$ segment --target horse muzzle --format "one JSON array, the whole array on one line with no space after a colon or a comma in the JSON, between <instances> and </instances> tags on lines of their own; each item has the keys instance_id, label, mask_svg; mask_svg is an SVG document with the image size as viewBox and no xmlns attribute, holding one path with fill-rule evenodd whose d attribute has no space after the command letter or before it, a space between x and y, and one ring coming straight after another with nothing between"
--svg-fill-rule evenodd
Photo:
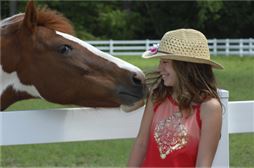
<instances>
[{"instance_id":1,"label":"horse muzzle","mask_svg":"<svg viewBox=\"0 0 254 168\"><path fill-rule=\"evenodd\" d=\"M140 83L141 84L136 85L138 84L133 85L133 87L131 88L126 88L122 86L119 86L117 90L119 91L117 93L120 99L121 105L122 103L121 108L123 111L128 112L135 110L140 107L144 105L144 97L145 97L147 92L147 88L144 84Z\"/></svg>"}]
</instances>

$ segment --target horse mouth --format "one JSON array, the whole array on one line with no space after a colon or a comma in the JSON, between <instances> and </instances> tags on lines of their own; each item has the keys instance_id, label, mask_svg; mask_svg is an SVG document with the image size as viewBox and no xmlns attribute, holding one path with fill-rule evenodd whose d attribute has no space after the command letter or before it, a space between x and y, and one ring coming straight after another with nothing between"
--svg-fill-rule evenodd
<instances>
[{"instance_id":1,"label":"horse mouth","mask_svg":"<svg viewBox=\"0 0 254 168\"><path fill-rule=\"evenodd\" d=\"M140 96L132 93L120 91L118 94L122 96L130 97L135 98L138 100L141 98Z\"/></svg>"},{"instance_id":2,"label":"horse mouth","mask_svg":"<svg viewBox=\"0 0 254 168\"><path fill-rule=\"evenodd\" d=\"M131 112L140 108L141 107L143 107L145 103L143 99L140 100L131 105L120 105L120 109L125 112Z\"/></svg>"},{"instance_id":3,"label":"horse mouth","mask_svg":"<svg viewBox=\"0 0 254 168\"><path fill-rule=\"evenodd\" d=\"M118 94L120 97L123 103L122 104L120 107L121 110L125 112L130 112L135 110L139 108L144 105L143 93L134 93L130 92L120 91Z\"/></svg>"},{"instance_id":4,"label":"horse mouth","mask_svg":"<svg viewBox=\"0 0 254 168\"><path fill-rule=\"evenodd\" d=\"M120 108L122 111L129 112L133 111L139 108L144 105L144 98L146 94L147 90L142 84L141 86L137 86L132 88L126 88L122 86L119 86L117 89L117 94L120 101Z\"/></svg>"}]
</instances>

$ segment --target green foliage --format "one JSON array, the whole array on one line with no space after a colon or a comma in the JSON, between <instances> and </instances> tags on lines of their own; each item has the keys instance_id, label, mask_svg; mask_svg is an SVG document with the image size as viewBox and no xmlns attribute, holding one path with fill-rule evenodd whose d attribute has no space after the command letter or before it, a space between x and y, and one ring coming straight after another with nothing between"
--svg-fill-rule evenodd
<instances>
[{"instance_id":1,"label":"green foliage","mask_svg":"<svg viewBox=\"0 0 254 168\"><path fill-rule=\"evenodd\" d=\"M55 0L53 1L36 1L37 4L42 6L46 5L50 8L62 12L65 16L71 20L77 32L78 37L89 40L100 39L160 39L166 31L179 28L194 28L200 30L209 38L248 38L254 36L254 9L254 1L169 1L65 1ZM9 14L9 1L1 1L1 18L6 18ZM24 12L26 3L26 1L17 1L17 12Z\"/></svg>"},{"instance_id":2,"label":"green foliage","mask_svg":"<svg viewBox=\"0 0 254 168\"><path fill-rule=\"evenodd\" d=\"M123 11L122 11L118 9L116 10L107 11L104 13L100 13L98 20L99 24L98 25L101 29L97 32L103 35L100 37L105 38L109 37L112 39L129 39L129 38L134 36L135 30L137 27L137 25L129 24L130 23L134 22L139 19L140 15L139 14L134 12L130 13L130 12L125 10ZM107 33L105 36L105 32ZM112 28L113 26L113 30Z\"/></svg>"},{"instance_id":3,"label":"green foliage","mask_svg":"<svg viewBox=\"0 0 254 168\"><path fill-rule=\"evenodd\" d=\"M145 5L147 14L147 18L149 18L150 19L148 28L152 28L149 32L155 31L154 35L152 36L148 34L148 38L161 38L163 34L169 30L173 29L182 28L198 28L195 26L197 19L197 9L196 2L194 1L155 1L151 2L149 1L145 3Z\"/></svg>"},{"instance_id":4,"label":"green foliage","mask_svg":"<svg viewBox=\"0 0 254 168\"><path fill-rule=\"evenodd\" d=\"M220 16L219 11L223 8L223 4L222 1L197 1L198 9L199 7L198 17L198 21L197 23L200 28L204 28L206 22L211 22L216 23L217 20L221 18L221 14Z\"/></svg>"}]
</instances>

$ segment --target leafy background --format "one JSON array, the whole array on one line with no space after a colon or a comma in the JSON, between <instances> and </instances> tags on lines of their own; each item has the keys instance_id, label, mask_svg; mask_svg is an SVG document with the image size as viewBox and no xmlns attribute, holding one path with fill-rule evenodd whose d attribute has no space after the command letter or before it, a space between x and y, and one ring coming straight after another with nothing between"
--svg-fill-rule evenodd
<instances>
[{"instance_id":1,"label":"leafy background","mask_svg":"<svg viewBox=\"0 0 254 168\"><path fill-rule=\"evenodd\" d=\"M65 1L55 0L53 1L36 1L37 5L42 6L47 6L62 13L71 20L77 32L77 36L80 38L89 40L104 39L120 39L124 40L131 39L160 39L166 31L179 28L194 28L199 30L205 34L208 38L247 38L254 37L254 1L177 1ZM10 1L3 0L1 3L1 19L10 16ZM14 1L16 4L16 13L25 11L26 1Z\"/></svg>"}]
</instances>

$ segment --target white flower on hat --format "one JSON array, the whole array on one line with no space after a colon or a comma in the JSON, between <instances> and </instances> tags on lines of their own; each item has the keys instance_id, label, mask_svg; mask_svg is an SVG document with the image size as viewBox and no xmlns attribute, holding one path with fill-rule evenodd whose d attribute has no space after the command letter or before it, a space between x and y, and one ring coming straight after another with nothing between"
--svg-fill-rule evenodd
<instances>
[{"instance_id":1,"label":"white flower on hat","mask_svg":"<svg viewBox=\"0 0 254 168\"><path fill-rule=\"evenodd\" d=\"M157 53L158 52L159 44L153 44L153 46L148 49L150 50L145 51L142 56L151 56Z\"/></svg>"}]
</instances>

